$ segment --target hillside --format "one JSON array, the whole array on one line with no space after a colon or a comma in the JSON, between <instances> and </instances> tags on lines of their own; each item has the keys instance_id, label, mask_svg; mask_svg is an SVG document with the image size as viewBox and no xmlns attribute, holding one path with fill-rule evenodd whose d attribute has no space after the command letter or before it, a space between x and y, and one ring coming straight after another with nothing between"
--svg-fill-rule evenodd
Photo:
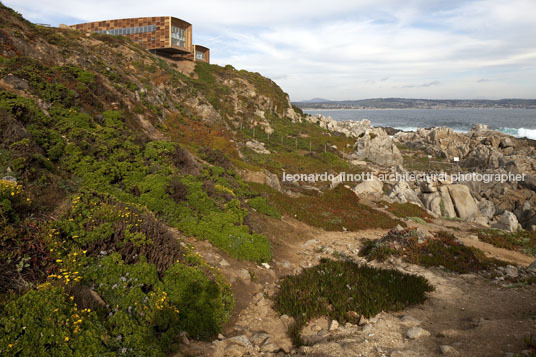
<instances>
[{"instance_id":1,"label":"hillside","mask_svg":"<svg viewBox=\"0 0 536 357\"><path fill-rule=\"evenodd\" d=\"M507 162L533 173L536 148L530 141L513 140L484 131L489 144L476 134L470 138L432 130L392 139L385 132L366 123L340 123L303 114L275 82L256 73L203 63L177 62L154 56L126 38L38 26L25 20L21 15L0 4L0 299L0 354L10 356L139 356L346 355L358 350L367 356L408 352L432 356L447 342L468 355L504 349L514 351L535 347L523 339L533 332L535 267L529 267L536 254L536 235L528 230L536 221L534 186L530 183L474 192L449 183L426 191L392 182L377 186L332 180L321 182L282 181L283 174L393 172L405 165L411 170L423 170L430 152L442 167L448 167L447 156L461 156L465 166ZM420 325L435 333L422 339L406 338L408 328ZM466 327L483 315L498 326L493 330ZM452 193L451 211L438 196L444 189ZM455 334L440 338L439 331L464 330L465 340ZM466 200L473 203L470 219L461 215ZM480 224L474 221L492 206L494 211ZM515 223L527 230L505 232ZM504 225L500 230L488 229L491 223ZM476 197L487 206L476 207Z\"/></svg>"}]
</instances>

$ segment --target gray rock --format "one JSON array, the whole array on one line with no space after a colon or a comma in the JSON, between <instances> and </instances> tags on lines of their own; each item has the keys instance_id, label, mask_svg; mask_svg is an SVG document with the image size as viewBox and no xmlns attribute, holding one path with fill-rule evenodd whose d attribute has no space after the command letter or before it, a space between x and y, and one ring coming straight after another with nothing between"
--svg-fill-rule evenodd
<instances>
[{"instance_id":1,"label":"gray rock","mask_svg":"<svg viewBox=\"0 0 536 357\"><path fill-rule=\"evenodd\" d=\"M483 216L492 219L496 212L495 206L492 201L486 200L487 199L483 199L479 201L478 205L480 212Z\"/></svg>"},{"instance_id":2,"label":"gray rock","mask_svg":"<svg viewBox=\"0 0 536 357\"><path fill-rule=\"evenodd\" d=\"M251 343L255 344L253 345L262 346L270 337L270 335L268 333L260 332L262 333L257 333L253 335L250 339Z\"/></svg>"},{"instance_id":3,"label":"gray rock","mask_svg":"<svg viewBox=\"0 0 536 357\"><path fill-rule=\"evenodd\" d=\"M272 353L278 352L280 348L272 342L268 341L268 342L264 344L261 348L262 353L263 352Z\"/></svg>"},{"instance_id":4,"label":"gray rock","mask_svg":"<svg viewBox=\"0 0 536 357\"><path fill-rule=\"evenodd\" d=\"M424 193L435 193L438 191L437 184L436 182L431 182L425 181L421 183L421 191Z\"/></svg>"},{"instance_id":5,"label":"gray rock","mask_svg":"<svg viewBox=\"0 0 536 357\"><path fill-rule=\"evenodd\" d=\"M363 315L362 314L359 318L358 326L363 326L369 323L368 319Z\"/></svg>"},{"instance_id":6,"label":"gray rock","mask_svg":"<svg viewBox=\"0 0 536 357\"><path fill-rule=\"evenodd\" d=\"M3 182L4 181L7 181L17 183L17 179L15 177L11 176L4 176L6 177L2 177Z\"/></svg>"},{"instance_id":7,"label":"gray rock","mask_svg":"<svg viewBox=\"0 0 536 357\"><path fill-rule=\"evenodd\" d=\"M232 337L226 340L228 341L228 342L242 346L249 349L253 347L246 335L240 335L238 336Z\"/></svg>"},{"instance_id":8,"label":"gray rock","mask_svg":"<svg viewBox=\"0 0 536 357\"><path fill-rule=\"evenodd\" d=\"M270 187L278 191L281 191L281 185L279 179L277 175L269 172L270 171L265 171L265 184Z\"/></svg>"},{"instance_id":9,"label":"gray rock","mask_svg":"<svg viewBox=\"0 0 536 357\"><path fill-rule=\"evenodd\" d=\"M418 353L410 350L396 350L391 352L390 357L418 357L422 356Z\"/></svg>"},{"instance_id":10,"label":"gray rock","mask_svg":"<svg viewBox=\"0 0 536 357\"><path fill-rule=\"evenodd\" d=\"M515 266L509 265L505 268L506 277L507 276L511 278L516 278L519 276L519 272L517 268Z\"/></svg>"},{"instance_id":11,"label":"gray rock","mask_svg":"<svg viewBox=\"0 0 536 357\"><path fill-rule=\"evenodd\" d=\"M330 323L329 327L329 331L333 331L338 329L339 328L339 324L337 320L332 320Z\"/></svg>"},{"instance_id":12,"label":"gray rock","mask_svg":"<svg viewBox=\"0 0 536 357\"><path fill-rule=\"evenodd\" d=\"M448 189L458 217L463 220L467 220L471 218L474 218L480 215L480 212L476 203L471 195L469 188L467 186L459 184L449 185Z\"/></svg>"},{"instance_id":13,"label":"gray rock","mask_svg":"<svg viewBox=\"0 0 536 357\"><path fill-rule=\"evenodd\" d=\"M319 241L315 239L311 239L311 240L306 241L303 245L304 248L311 247L319 243Z\"/></svg>"},{"instance_id":14,"label":"gray rock","mask_svg":"<svg viewBox=\"0 0 536 357\"><path fill-rule=\"evenodd\" d=\"M427 331L419 327L412 327L407 331L406 336L411 339L416 339L428 336L430 336L430 333Z\"/></svg>"},{"instance_id":15,"label":"gray rock","mask_svg":"<svg viewBox=\"0 0 536 357\"><path fill-rule=\"evenodd\" d=\"M259 154L270 154L270 151L265 148L263 143L256 140L252 141L247 141L245 145L248 148Z\"/></svg>"},{"instance_id":16,"label":"gray rock","mask_svg":"<svg viewBox=\"0 0 536 357\"><path fill-rule=\"evenodd\" d=\"M322 329L317 332L317 336L322 337L327 336L325 335L329 335L329 332L326 330Z\"/></svg>"},{"instance_id":17,"label":"gray rock","mask_svg":"<svg viewBox=\"0 0 536 357\"><path fill-rule=\"evenodd\" d=\"M418 243L424 243L426 240L433 239L434 236L429 232L425 229L421 228L418 228L414 231L417 237L418 241Z\"/></svg>"},{"instance_id":18,"label":"gray rock","mask_svg":"<svg viewBox=\"0 0 536 357\"><path fill-rule=\"evenodd\" d=\"M495 228L505 230L511 232L515 232L519 230L520 226L517 218L514 213L511 212L506 210L499 219L497 223L493 224L492 227Z\"/></svg>"},{"instance_id":19,"label":"gray rock","mask_svg":"<svg viewBox=\"0 0 536 357\"><path fill-rule=\"evenodd\" d=\"M403 227L399 224L397 224L397 225L393 230L397 232L402 232L405 228Z\"/></svg>"},{"instance_id":20,"label":"gray rock","mask_svg":"<svg viewBox=\"0 0 536 357\"><path fill-rule=\"evenodd\" d=\"M370 333L368 332L372 331L373 326L371 324L367 324L362 327L362 332L365 333Z\"/></svg>"},{"instance_id":21,"label":"gray rock","mask_svg":"<svg viewBox=\"0 0 536 357\"><path fill-rule=\"evenodd\" d=\"M421 196L425 208L431 211L435 214L440 216L442 215L441 204L442 199L440 194L437 192L433 192L435 193L426 193Z\"/></svg>"},{"instance_id":22,"label":"gray rock","mask_svg":"<svg viewBox=\"0 0 536 357\"><path fill-rule=\"evenodd\" d=\"M404 325L409 326L416 326L420 324L421 322L417 319L412 316L408 315L406 315L401 318L401 321Z\"/></svg>"},{"instance_id":23,"label":"gray rock","mask_svg":"<svg viewBox=\"0 0 536 357\"><path fill-rule=\"evenodd\" d=\"M219 263L220 266L223 267L227 267L231 265L224 259L222 259Z\"/></svg>"},{"instance_id":24,"label":"gray rock","mask_svg":"<svg viewBox=\"0 0 536 357\"><path fill-rule=\"evenodd\" d=\"M9 74L2 78L2 80L4 83L8 84L14 88L20 90L28 90L29 88L28 82L24 79L18 77L12 74Z\"/></svg>"},{"instance_id":25,"label":"gray rock","mask_svg":"<svg viewBox=\"0 0 536 357\"><path fill-rule=\"evenodd\" d=\"M527 269L530 270L536 270L536 259L534 262L529 265Z\"/></svg>"},{"instance_id":26,"label":"gray rock","mask_svg":"<svg viewBox=\"0 0 536 357\"><path fill-rule=\"evenodd\" d=\"M391 166L392 165L402 164L403 160L402 155L392 140L382 128L373 128L368 130L367 130L359 137L358 137L354 146L355 151L352 155L355 159L362 160L367 159L378 164Z\"/></svg>"},{"instance_id":27,"label":"gray rock","mask_svg":"<svg viewBox=\"0 0 536 357\"><path fill-rule=\"evenodd\" d=\"M461 331L452 329L446 329L448 330L444 330L438 333L438 337L454 338L458 337L462 335Z\"/></svg>"},{"instance_id":28,"label":"gray rock","mask_svg":"<svg viewBox=\"0 0 536 357\"><path fill-rule=\"evenodd\" d=\"M477 217L472 219L471 221L475 223L479 224L486 227L489 227L489 219L487 217L483 216L479 216Z\"/></svg>"},{"instance_id":29,"label":"gray rock","mask_svg":"<svg viewBox=\"0 0 536 357\"><path fill-rule=\"evenodd\" d=\"M317 325L313 325L311 328L312 331L314 332L318 332L323 329L321 327Z\"/></svg>"},{"instance_id":30,"label":"gray rock","mask_svg":"<svg viewBox=\"0 0 536 357\"><path fill-rule=\"evenodd\" d=\"M441 344L440 349L441 354L449 356L458 356L459 354L457 350L450 346L446 345L442 345Z\"/></svg>"},{"instance_id":31,"label":"gray rock","mask_svg":"<svg viewBox=\"0 0 536 357\"><path fill-rule=\"evenodd\" d=\"M227 357L243 357L246 352L246 348L243 346L235 344L230 344L225 347L225 350L224 355Z\"/></svg>"},{"instance_id":32,"label":"gray rock","mask_svg":"<svg viewBox=\"0 0 536 357\"><path fill-rule=\"evenodd\" d=\"M358 184L357 184L353 190L358 196L362 195L373 194L382 194L383 192L383 184L381 181L377 180L368 180L370 181L365 181Z\"/></svg>"},{"instance_id":33,"label":"gray rock","mask_svg":"<svg viewBox=\"0 0 536 357\"><path fill-rule=\"evenodd\" d=\"M248 270L244 269L240 269L237 273L237 275L244 283L249 284L251 281L251 276Z\"/></svg>"},{"instance_id":34,"label":"gray rock","mask_svg":"<svg viewBox=\"0 0 536 357\"><path fill-rule=\"evenodd\" d=\"M423 205L418 196L416 192L409 186L408 182L404 181L401 181L396 183L388 194L388 197L391 199L401 203L406 203L408 202L416 204L423 208Z\"/></svg>"},{"instance_id":35,"label":"gray rock","mask_svg":"<svg viewBox=\"0 0 536 357\"><path fill-rule=\"evenodd\" d=\"M445 185L439 187L440 199L441 197L440 205L441 215L445 217L453 218L456 217L456 213L448 188L449 187Z\"/></svg>"}]
</instances>

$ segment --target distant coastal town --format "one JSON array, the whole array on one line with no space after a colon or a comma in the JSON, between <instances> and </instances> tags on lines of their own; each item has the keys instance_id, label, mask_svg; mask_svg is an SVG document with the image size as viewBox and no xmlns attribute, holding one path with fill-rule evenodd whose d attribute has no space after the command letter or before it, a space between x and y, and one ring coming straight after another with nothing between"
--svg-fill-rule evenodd
<instances>
[{"instance_id":1,"label":"distant coastal town","mask_svg":"<svg viewBox=\"0 0 536 357\"><path fill-rule=\"evenodd\" d=\"M480 108L484 109L491 108L533 109L536 109L536 99L511 99L489 100L481 100L477 99L471 100L445 100L423 99L391 98L378 98L358 100L333 101L319 98L298 102L293 102L293 104L303 109L400 109L438 109L461 108Z\"/></svg>"}]
</instances>

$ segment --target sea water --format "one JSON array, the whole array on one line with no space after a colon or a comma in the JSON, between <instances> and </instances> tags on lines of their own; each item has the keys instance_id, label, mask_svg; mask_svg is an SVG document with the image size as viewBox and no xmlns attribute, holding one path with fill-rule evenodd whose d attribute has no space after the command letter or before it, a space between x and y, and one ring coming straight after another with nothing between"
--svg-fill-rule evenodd
<instances>
[{"instance_id":1,"label":"sea water","mask_svg":"<svg viewBox=\"0 0 536 357\"><path fill-rule=\"evenodd\" d=\"M320 114L331 117L336 120L356 120L369 119L373 126L385 126L407 131L413 131L418 128L439 127L445 126L459 132L465 132L471 129L474 124L487 124L490 129L497 130L516 137L525 137L536 140L536 109L517 109L495 108L487 109L458 108L454 109L351 109L329 110L320 109L316 110L305 110L306 113L313 115Z\"/></svg>"}]
</instances>

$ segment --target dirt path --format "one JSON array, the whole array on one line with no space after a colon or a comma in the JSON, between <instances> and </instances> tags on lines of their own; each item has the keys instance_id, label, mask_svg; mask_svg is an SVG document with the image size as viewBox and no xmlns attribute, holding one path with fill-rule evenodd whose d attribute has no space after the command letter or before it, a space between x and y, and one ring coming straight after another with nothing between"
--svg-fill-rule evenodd
<instances>
[{"instance_id":1,"label":"dirt path","mask_svg":"<svg viewBox=\"0 0 536 357\"><path fill-rule=\"evenodd\" d=\"M193 341L182 349L182 355L239 356L283 355L290 354L324 356L438 356L446 354L468 356L501 356L523 350L523 338L536 332L536 285L520 288L512 288L474 274L459 275L436 269L425 269L393 258L383 264L369 263L373 265L392 268L424 276L436 287L424 304L396 313L382 313L362 326L348 324L330 332L326 319L311 322L304 330L305 337L310 339L311 345L295 349L286 335L286 330L290 320L286 315L280 316L272 308L272 297L277 290L277 279L284 275L298 273L302 268L317 264L321 257L347 256L359 262L367 263L357 255L363 239L379 239L388 232L380 229L355 232L325 232L290 218L275 220L258 215L251 224L266 232L273 245L274 258L269 269L247 262L240 262L230 259L206 242L190 241L211 264L219 265L232 284L237 302L234 314L220 339L210 343ZM532 259L519 253L502 250L470 238L460 238L464 243L475 246L496 257L523 265L531 263ZM428 230L451 230L458 236L464 236L469 228L462 222L449 222L449 227L435 223L424 226ZM405 335L411 327L422 327L425 336L411 340Z\"/></svg>"}]
</instances>

